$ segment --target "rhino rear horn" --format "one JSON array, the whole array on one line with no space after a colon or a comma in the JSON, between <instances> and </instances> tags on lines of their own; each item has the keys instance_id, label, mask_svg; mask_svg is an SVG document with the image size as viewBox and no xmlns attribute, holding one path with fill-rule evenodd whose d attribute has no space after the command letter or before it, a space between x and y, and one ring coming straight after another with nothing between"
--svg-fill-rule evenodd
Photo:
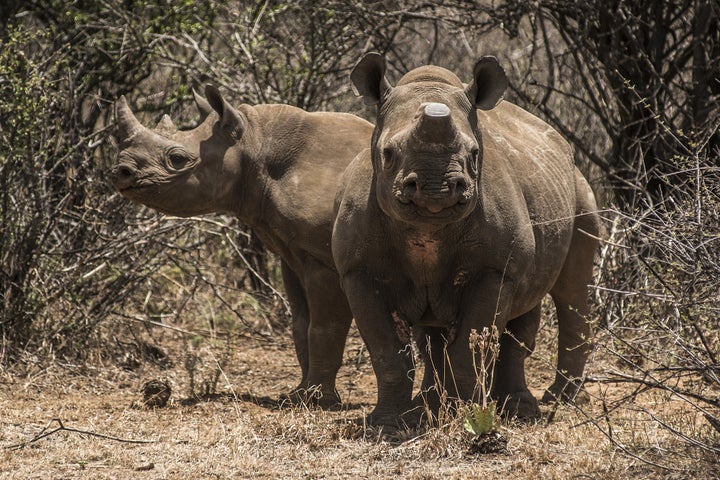
<instances>
[{"instance_id":1,"label":"rhino rear horn","mask_svg":"<svg viewBox=\"0 0 720 480\"><path fill-rule=\"evenodd\" d=\"M491 56L486 56L477 61L474 67L473 81L466 88L466 93L471 102L478 108L484 110L489 110L495 107L502 99L508 86L508 81L503 68L495 57Z\"/></svg>"},{"instance_id":2,"label":"rhino rear horn","mask_svg":"<svg viewBox=\"0 0 720 480\"><path fill-rule=\"evenodd\" d=\"M211 107L219 115L219 123L222 129L235 141L239 140L242 136L245 127L245 123L241 114L234 109L222 96L217 87L210 85L206 85L205 92L208 102Z\"/></svg>"},{"instance_id":3,"label":"rhino rear horn","mask_svg":"<svg viewBox=\"0 0 720 480\"><path fill-rule=\"evenodd\" d=\"M351 72L350 76L356 95L362 96L365 104L369 106L379 104L392 88L385 77L386 65L385 58L378 53L372 52L365 55L356 65Z\"/></svg>"},{"instance_id":4,"label":"rhino rear horn","mask_svg":"<svg viewBox=\"0 0 720 480\"><path fill-rule=\"evenodd\" d=\"M118 136L121 142L128 140L144 128L142 124L136 119L127 102L124 95L123 95L116 101L115 108Z\"/></svg>"},{"instance_id":5,"label":"rhino rear horn","mask_svg":"<svg viewBox=\"0 0 720 480\"><path fill-rule=\"evenodd\" d=\"M164 114L155 129L157 133L166 135L177 131L177 127L174 124L171 118L166 114Z\"/></svg>"}]
</instances>

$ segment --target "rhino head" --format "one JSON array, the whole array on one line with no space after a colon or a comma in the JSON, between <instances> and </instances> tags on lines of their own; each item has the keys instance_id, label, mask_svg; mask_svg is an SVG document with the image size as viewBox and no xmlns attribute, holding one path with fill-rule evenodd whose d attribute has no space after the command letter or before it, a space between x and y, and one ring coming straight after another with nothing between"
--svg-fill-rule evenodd
<instances>
[{"instance_id":1,"label":"rhino head","mask_svg":"<svg viewBox=\"0 0 720 480\"><path fill-rule=\"evenodd\" d=\"M385 77L385 60L380 54L370 53L363 57L351 73L351 79L358 94L362 96L366 104L378 106L377 120L371 147L377 199L382 210L391 218L416 225L443 225L462 220L474 210L479 200L478 184L482 159L482 142L477 123L476 109L492 109L501 99L507 86L507 80L502 68L494 57L484 57L475 64L473 80L466 86L452 73L440 67L426 66L415 69L403 76L396 86L391 86Z\"/></svg>"},{"instance_id":2,"label":"rhino head","mask_svg":"<svg viewBox=\"0 0 720 480\"><path fill-rule=\"evenodd\" d=\"M246 131L247 118L228 104L215 87L207 86L205 92L207 100L195 94L195 99L201 114L201 122L196 128L189 130L178 130L166 114L155 129L146 128L137 120L123 96L116 103L117 135L120 147L117 161L111 172L113 185L126 198L168 214L183 216L191 216L221 211L234 212L235 207L233 196L236 192L235 185L239 176L243 155L236 153L238 149L252 148L252 135Z\"/></svg>"}]
</instances>

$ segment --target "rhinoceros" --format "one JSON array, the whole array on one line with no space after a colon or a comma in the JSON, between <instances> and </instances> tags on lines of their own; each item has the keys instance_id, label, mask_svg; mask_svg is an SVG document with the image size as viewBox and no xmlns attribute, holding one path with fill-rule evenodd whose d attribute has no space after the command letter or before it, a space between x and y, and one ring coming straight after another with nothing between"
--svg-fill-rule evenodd
<instances>
[{"instance_id":1,"label":"rhinoceros","mask_svg":"<svg viewBox=\"0 0 720 480\"><path fill-rule=\"evenodd\" d=\"M533 349L540 320L542 298L549 292L556 306L559 324L559 348L557 374L544 399L567 399L576 394L592 344L587 300L600 226L595 199L589 185L575 166L570 146L553 128L523 109L502 99L508 83L504 71L495 57L483 57L475 64L472 82L464 85L454 73L436 66L423 66L406 73L394 87L385 77L385 59L372 52L361 59L350 75L355 88L367 105L377 105L377 121L369 149L362 151L348 167L336 200L336 217L332 240L333 256L357 325L369 351L378 386L376 406L366 420L371 424L393 426L419 422L422 404L437 412L443 390L452 399L471 401L478 383L469 342L471 332L494 326L502 333L491 393L510 415L532 420L540 414L538 403L527 387L523 363ZM414 337L426 365L420 394L412 399L413 367L408 348Z\"/></svg>"},{"instance_id":2,"label":"rhinoceros","mask_svg":"<svg viewBox=\"0 0 720 480\"><path fill-rule=\"evenodd\" d=\"M178 131L166 116L155 129L148 129L139 123L123 96L115 103L120 151L112 172L114 185L121 194L131 200L168 214L186 216L219 213L236 215L240 221L251 228L267 248L280 257L283 282L291 310L293 338L302 374L298 387L288 395L292 400L313 401L323 407L333 406L340 401L335 385L347 334L352 318L346 299L340 288L330 249L333 220L333 199L347 164L369 143L372 131L371 123L351 114L322 112L310 113L288 105L242 105L236 109L212 86L206 86L204 98L195 96L204 119L194 130Z\"/></svg>"}]
</instances>

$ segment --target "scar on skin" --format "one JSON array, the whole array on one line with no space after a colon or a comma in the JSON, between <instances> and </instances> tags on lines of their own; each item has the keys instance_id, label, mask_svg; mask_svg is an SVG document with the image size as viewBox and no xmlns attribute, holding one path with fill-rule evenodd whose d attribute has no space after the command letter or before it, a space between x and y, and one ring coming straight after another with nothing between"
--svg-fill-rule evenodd
<instances>
[{"instance_id":1,"label":"scar on skin","mask_svg":"<svg viewBox=\"0 0 720 480\"><path fill-rule=\"evenodd\" d=\"M419 235L418 237L409 239L408 244L408 250L411 257L416 261L433 264L438 261L439 242L433 237L426 235Z\"/></svg>"},{"instance_id":2,"label":"scar on skin","mask_svg":"<svg viewBox=\"0 0 720 480\"><path fill-rule=\"evenodd\" d=\"M453 285L456 286L460 286L464 285L467 281L467 273L465 270L462 270L458 271L453 281Z\"/></svg>"},{"instance_id":3,"label":"scar on skin","mask_svg":"<svg viewBox=\"0 0 720 480\"><path fill-rule=\"evenodd\" d=\"M398 337L402 344L409 344L411 340L412 336L411 332L411 328L407 321L402 318L398 312L394 311L391 315L394 321L396 333Z\"/></svg>"}]
</instances>

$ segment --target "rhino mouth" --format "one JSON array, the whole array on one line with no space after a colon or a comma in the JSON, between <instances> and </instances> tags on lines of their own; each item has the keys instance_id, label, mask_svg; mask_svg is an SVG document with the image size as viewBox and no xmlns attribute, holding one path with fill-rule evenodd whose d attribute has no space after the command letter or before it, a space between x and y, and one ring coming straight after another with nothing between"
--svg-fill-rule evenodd
<instances>
[{"instance_id":1,"label":"rhino mouth","mask_svg":"<svg viewBox=\"0 0 720 480\"><path fill-rule=\"evenodd\" d=\"M442 208L438 209L431 209L423 207L415 206L415 213L420 216L434 218L444 218L449 217L456 213L458 209L458 205L455 206Z\"/></svg>"},{"instance_id":2,"label":"rhino mouth","mask_svg":"<svg viewBox=\"0 0 720 480\"><path fill-rule=\"evenodd\" d=\"M158 185L149 183L150 184L138 184L126 186L116 186L117 191L126 196L134 196L132 197L140 196L151 193L158 188Z\"/></svg>"},{"instance_id":3,"label":"rhino mouth","mask_svg":"<svg viewBox=\"0 0 720 480\"><path fill-rule=\"evenodd\" d=\"M399 202L399 209L402 216L408 219L412 219L434 223L452 223L460 220L465 217L468 210L467 202L459 202L451 206L431 209L411 203L405 203Z\"/></svg>"}]
</instances>

